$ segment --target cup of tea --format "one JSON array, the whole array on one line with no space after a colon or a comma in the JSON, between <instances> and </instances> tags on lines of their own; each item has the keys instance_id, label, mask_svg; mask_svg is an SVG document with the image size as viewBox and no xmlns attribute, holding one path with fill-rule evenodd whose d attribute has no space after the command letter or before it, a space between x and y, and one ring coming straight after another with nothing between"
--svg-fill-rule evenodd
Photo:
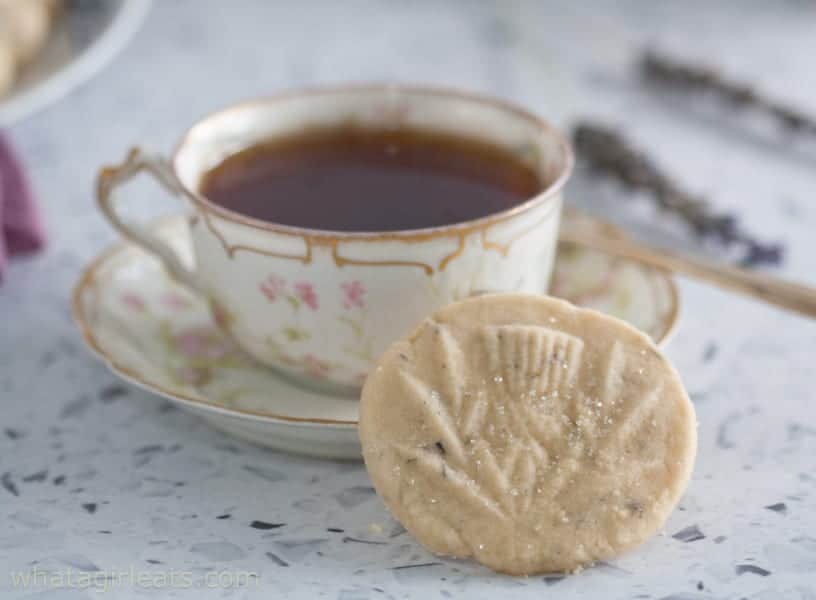
<instances>
[{"instance_id":1,"label":"cup of tea","mask_svg":"<svg viewBox=\"0 0 816 600\"><path fill-rule=\"evenodd\" d=\"M478 293L512 291L546 294L554 260L564 184L572 170L573 160L567 140L544 120L506 102L466 93L422 87L382 85L307 90L239 103L203 118L186 132L168 160L133 149L122 164L100 170L97 192L100 209L122 235L156 256L176 280L208 299L217 322L245 352L298 383L332 393L357 393L377 357L389 344L441 306ZM143 170L153 175L173 194L187 199L191 205L190 231L196 266L188 270L165 244L119 214L114 191L119 185Z\"/></svg>"}]
</instances>

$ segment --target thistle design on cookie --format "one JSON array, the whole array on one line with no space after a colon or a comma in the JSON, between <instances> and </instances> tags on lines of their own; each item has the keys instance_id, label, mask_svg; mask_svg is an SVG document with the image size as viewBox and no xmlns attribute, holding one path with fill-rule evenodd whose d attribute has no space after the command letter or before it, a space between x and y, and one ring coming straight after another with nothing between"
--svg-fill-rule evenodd
<instances>
[{"instance_id":1,"label":"thistle design on cookie","mask_svg":"<svg viewBox=\"0 0 816 600\"><path fill-rule=\"evenodd\" d=\"M439 474L434 479L438 485L456 488L464 500L503 519L527 511L534 495L545 493L536 484L538 470L551 470L559 474L546 493L552 495L568 485L583 461L601 454L609 446L626 443L651 423L650 412L659 396L659 389L642 398L623 398L620 373L627 368L618 343L612 345L602 383L596 394L588 396L576 391L584 343L579 338L546 328L514 325L482 328L480 334L486 375L475 385L467 388L457 384L461 373L462 353L446 326L429 323L437 354L446 366L447 379L439 386L443 393L404 370L400 373L408 400L425 409L425 426L433 430L439 439L432 445L393 444L397 452L428 475ZM635 497L619 497L615 502L618 509L643 511L643 503ZM565 508L556 519L563 523L581 520ZM555 451L549 444L553 439L562 447Z\"/></svg>"},{"instance_id":2,"label":"thistle design on cookie","mask_svg":"<svg viewBox=\"0 0 816 600\"><path fill-rule=\"evenodd\" d=\"M477 298L442 309L407 338L388 350L364 387L361 409L361 436L365 460L376 488L396 517L434 553L473 557L497 570L513 573L567 571L614 555L643 541L662 524L689 478L695 444L693 410L672 369L646 337L618 321L553 300L517 295Z\"/></svg>"}]
</instances>

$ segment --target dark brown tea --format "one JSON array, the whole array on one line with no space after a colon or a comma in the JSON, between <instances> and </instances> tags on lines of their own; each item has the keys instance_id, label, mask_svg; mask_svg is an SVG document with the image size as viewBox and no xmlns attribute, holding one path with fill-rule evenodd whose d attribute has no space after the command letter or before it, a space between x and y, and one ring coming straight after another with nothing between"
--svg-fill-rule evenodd
<instances>
[{"instance_id":1,"label":"dark brown tea","mask_svg":"<svg viewBox=\"0 0 816 600\"><path fill-rule=\"evenodd\" d=\"M475 219L510 208L533 196L543 188L538 174L507 150L481 141L438 132L413 129L378 130L347 126L342 128L312 130L252 147L230 157L206 174L200 186L201 193L212 202L238 213L264 221L307 228L347 231L387 231L426 228Z\"/></svg>"}]
</instances>

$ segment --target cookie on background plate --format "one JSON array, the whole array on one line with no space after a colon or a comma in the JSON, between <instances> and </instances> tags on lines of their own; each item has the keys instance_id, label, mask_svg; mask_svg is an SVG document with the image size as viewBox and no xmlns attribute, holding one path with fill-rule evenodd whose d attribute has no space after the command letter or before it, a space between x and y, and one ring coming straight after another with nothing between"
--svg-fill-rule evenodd
<instances>
[{"instance_id":1,"label":"cookie on background plate","mask_svg":"<svg viewBox=\"0 0 816 600\"><path fill-rule=\"evenodd\" d=\"M497 571L518 575L570 571L617 555L642 543L663 525L690 480L696 449L695 412L674 368L647 336L620 320L552 298L515 294L478 296L443 308L386 351L368 378L362 393L359 430L366 467L376 489L391 512L428 550L441 555L471 557Z\"/></svg>"},{"instance_id":2,"label":"cookie on background plate","mask_svg":"<svg viewBox=\"0 0 816 600\"><path fill-rule=\"evenodd\" d=\"M46 43L52 28L54 19L60 8L60 0L0 0L0 96L10 89L22 68L34 60Z\"/></svg>"}]
</instances>

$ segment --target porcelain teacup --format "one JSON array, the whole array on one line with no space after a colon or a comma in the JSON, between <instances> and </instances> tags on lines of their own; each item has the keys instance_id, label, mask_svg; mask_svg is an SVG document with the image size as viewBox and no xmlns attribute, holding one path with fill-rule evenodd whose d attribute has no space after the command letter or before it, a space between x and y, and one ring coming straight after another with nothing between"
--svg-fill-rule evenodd
<instances>
[{"instance_id":1,"label":"porcelain teacup","mask_svg":"<svg viewBox=\"0 0 816 600\"><path fill-rule=\"evenodd\" d=\"M556 247L563 189L574 162L566 139L544 120L506 102L465 93L422 87L381 85L308 90L243 102L209 115L188 129L169 159L148 155L135 148L121 165L101 169L98 180L98 202L103 213L122 234L158 257L173 277L207 299L220 326L250 355L300 384L334 393L356 393L381 351L440 306L477 293L500 291L547 293ZM357 232L307 229L253 219L211 202L199 192L203 176L230 155L276 136L285 136L310 127L352 123L364 126L433 128L449 134L477 137L510 150L537 172L544 183L540 192L503 211L474 220L437 227L401 231ZM116 207L114 189L142 170L153 174L171 193L188 199L193 208L189 226L197 266L187 269L167 246L136 224L123 220Z\"/></svg>"}]
</instances>

